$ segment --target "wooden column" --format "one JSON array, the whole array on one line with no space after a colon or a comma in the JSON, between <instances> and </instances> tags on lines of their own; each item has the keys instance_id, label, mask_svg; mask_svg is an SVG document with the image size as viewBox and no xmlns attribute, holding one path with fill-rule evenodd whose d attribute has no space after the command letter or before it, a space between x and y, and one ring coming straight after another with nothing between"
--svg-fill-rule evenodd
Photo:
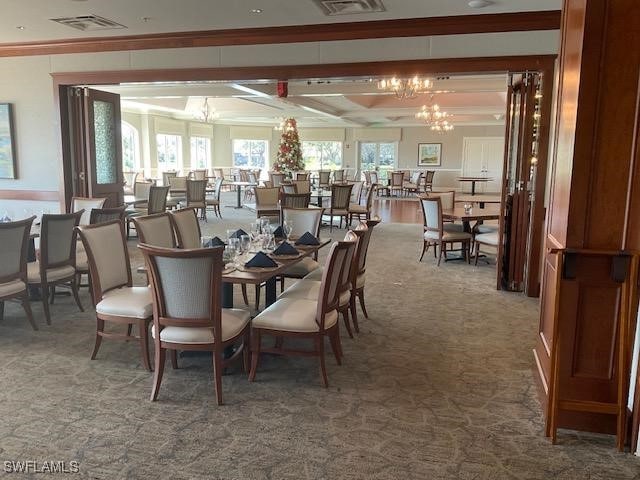
<instances>
[{"instance_id":1,"label":"wooden column","mask_svg":"<svg viewBox=\"0 0 640 480\"><path fill-rule=\"evenodd\" d=\"M534 352L547 419L547 434L555 437L555 428L563 428L621 434L620 405L626 393L623 384L628 365L627 338L630 334L631 320L637 279L633 278L637 258L623 253L640 251L640 173L638 163L638 136L640 87L640 3L636 0L565 0L563 9L555 150L552 155L552 190L548 213L539 334Z\"/></svg>"}]
</instances>

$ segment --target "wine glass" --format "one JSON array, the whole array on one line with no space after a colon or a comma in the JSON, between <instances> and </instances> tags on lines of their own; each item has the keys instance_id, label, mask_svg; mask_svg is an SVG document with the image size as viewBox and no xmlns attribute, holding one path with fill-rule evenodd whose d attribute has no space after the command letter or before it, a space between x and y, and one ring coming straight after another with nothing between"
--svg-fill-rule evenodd
<instances>
[{"instance_id":1,"label":"wine glass","mask_svg":"<svg viewBox=\"0 0 640 480\"><path fill-rule=\"evenodd\" d=\"M263 234L266 233L271 233L270 225L270 221L268 217L262 217L260 218L261 226L261 231Z\"/></svg>"},{"instance_id":2,"label":"wine glass","mask_svg":"<svg viewBox=\"0 0 640 480\"><path fill-rule=\"evenodd\" d=\"M236 231L235 229L227 229L226 232L227 240L231 240Z\"/></svg>"},{"instance_id":3,"label":"wine glass","mask_svg":"<svg viewBox=\"0 0 640 480\"><path fill-rule=\"evenodd\" d=\"M283 230L287 239L287 241L290 241L290 237L292 233L293 229L293 222L290 220L284 220L283 225Z\"/></svg>"},{"instance_id":4,"label":"wine glass","mask_svg":"<svg viewBox=\"0 0 640 480\"><path fill-rule=\"evenodd\" d=\"M251 237L248 235L241 235L240 237L240 241L239 241L241 253L248 253L250 249L251 245Z\"/></svg>"},{"instance_id":5,"label":"wine glass","mask_svg":"<svg viewBox=\"0 0 640 480\"><path fill-rule=\"evenodd\" d=\"M226 248L229 252L231 263L235 266L237 266L238 260L238 256L240 252L240 240L237 238L229 238L228 244Z\"/></svg>"}]
</instances>

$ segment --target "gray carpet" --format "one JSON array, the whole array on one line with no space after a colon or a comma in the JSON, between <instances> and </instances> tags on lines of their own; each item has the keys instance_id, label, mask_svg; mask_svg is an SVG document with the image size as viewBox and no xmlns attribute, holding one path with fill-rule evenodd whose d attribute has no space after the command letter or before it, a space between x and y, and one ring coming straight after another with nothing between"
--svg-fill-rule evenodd
<instances>
[{"instance_id":1,"label":"gray carpet","mask_svg":"<svg viewBox=\"0 0 640 480\"><path fill-rule=\"evenodd\" d=\"M374 232L368 258L366 297L370 320L361 319L361 332L354 341L343 335L344 365L338 368L332 356L327 358L330 388L321 388L315 359L264 356L254 384L235 367L223 379L224 406L216 406L210 363L206 358L182 358L179 371L167 367L158 402L150 403L151 375L141 368L138 345L105 340L96 361L89 361L95 331L93 312L79 313L69 297L59 297L52 309L53 326L45 326L40 303L32 305L41 331L32 332L17 304L7 304L4 320L0 324L0 472L6 472L4 461L78 461L80 474L55 477L81 478L273 479L640 479L640 462L634 456L616 453L612 437L561 431L556 447L543 436L543 421L533 378L531 349L534 343L538 318L536 299L494 290L493 266L450 262L437 268L431 254L418 264L420 225L381 224ZM224 221L211 218L203 229L222 236L228 225L246 227L252 213L223 207ZM131 241L134 266L141 260ZM90 302L85 288L82 298L86 307ZM344 236L344 231L334 230L333 238Z\"/></svg>"}]
</instances>

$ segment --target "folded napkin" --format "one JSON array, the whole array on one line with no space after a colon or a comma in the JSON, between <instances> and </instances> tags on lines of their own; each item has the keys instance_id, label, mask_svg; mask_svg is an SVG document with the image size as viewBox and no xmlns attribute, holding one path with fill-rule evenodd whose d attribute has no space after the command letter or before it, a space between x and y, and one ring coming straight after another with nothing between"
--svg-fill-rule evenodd
<instances>
[{"instance_id":1,"label":"folded napkin","mask_svg":"<svg viewBox=\"0 0 640 480\"><path fill-rule=\"evenodd\" d=\"M249 235L243 229L239 229L229 238L239 238L243 235Z\"/></svg>"},{"instance_id":2,"label":"folded napkin","mask_svg":"<svg viewBox=\"0 0 640 480\"><path fill-rule=\"evenodd\" d=\"M285 236L282 226L278 226L273 233L275 238L284 238Z\"/></svg>"},{"instance_id":3,"label":"folded napkin","mask_svg":"<svg viewBox=\"0 0 640 480\"><path fill-rule=\"evenodd\" d=\"M273 253L275 255L295 255L299 253L292 245L285 241L274 250Z\"/></svg>"},{"instance_id":4,"label":"folded napkin","mask_svg":"<svg viewBox=\"0 0 640 480\"><path fill-rule=\"evenodd\" d=\"M252 259L245 263L245 267L276 267L278 264L264 253L259 251Z\"/></svg>"},{"instance_id":5,"label":"folded napkin","mask_svg":"<svg viewBox=\"0 0 640 480\"><path fill-rule=\"evenodd\" d=\"M320 242L318 240L315 236L308 232L306 232L294 243L297 245L319 245Z\"/></svg>"},{"instance_id":6,"label":"folded napkin","mask_svg":"<svg viewBox=\"0 0 640 480\"><path fill-rule=\"evenodd\" d=\"M212 247L225 246L225 242L220 239L219 237L215 236L206 244L206 247Z\"/></svg>"}]
</instances>

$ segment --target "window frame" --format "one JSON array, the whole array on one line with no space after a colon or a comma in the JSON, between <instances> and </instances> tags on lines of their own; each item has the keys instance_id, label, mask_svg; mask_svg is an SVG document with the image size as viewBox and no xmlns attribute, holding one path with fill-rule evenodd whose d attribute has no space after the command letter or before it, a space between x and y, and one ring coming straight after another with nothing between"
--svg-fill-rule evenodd
<instances>
[{"instance_id":1,"label":"window frame","mask_svg":"<svg viewBox=\"0 0 640 480\"><path fill-rule=\"evenodd\" d=\"M261 176L265 176L270 168L270 149L269 140L263 139L255 139L233 138L231 142L231 157L232 168L249 169L261 169ZM246 165L236 165L236 150L235 148L236 142L249 142L249 157ZM251 163L253 156L253 152L254 150L252 146L255 143L264 143L265 146L263 155L264 161L264 166L254 165Z\"/></svg>"},{"instance_id":2,"label":"window frame","mask_svg":"<svg viewBox=\"0 0 640 480\"><path fill-rule=\"evenodd\" d=\"M384 168L381 170L387 172L398 168L399 154L399 142L395 141L392 142L388 141L358 141L358 166L361 171L368 170L372 170L363 168L362 159L362 150L363 144L373 144L376 146L374 164L373 170L380 172L380 146L383 144L388 144L393 145L394 159L393 165L389 168Z\"/></svg>"},{"instance_id":3,"label":"window frame","mask_svg":"<svg viewBox=\"0 0 640 480\"><path fill-rule=\"evenodd\" d=\"M329 170L334 169L329 165L323 165L322 159L318 168L311 168L307 163L305 152L305 144L331 143L338 144L339 148L338 149L340 156L340 160L339 165L336 161L336 169L340 169L344 168L344 142L337 140L303 140L301 143L301 147L303 159L305 163L305 170Z\"/></svg>"},{"instance_id":4,"label":"window frame","mask_svg":"<svg viewBox=\"0 0 640 480\"><path fill-rule=\"evenodd\" d=\"M130 123L124 120L121 120L121 140L123 144L122 147L122 164L123 172L136 172L142 169L140 152L141 152L140 138L138 129ZM133 166L131 169L125 166L125 150L124 146L125 132L127 130L131 131L132 136Z\"/></svg>"},{"instance_id":5,"label":"window frame","mask_svg":"<svg viewBox=\"0 0 640 480\"><path fill-rule=\"evenodd\" d=\"M192 170L199 169L208 169L212 168L212 147L213 143L212 138L208 136L198 135L189 135L190 159L190 165ZM194 146L193 141L196 140L196 153L198 149L197 146L197 140L206 140L206 147L205 160L204 165L199 165L197 157L194 164Z\"/></svg>"},{"instance_id":6,"label":"window frame","mask_svg":"<svg viewBox=\"0 0 640 480\"><path fill-rule=\"evenodd\" d=\"M171 171L173 169L178 172L182 171L184 165L183 160L183 156L182 135L167 133L156 133L156 167L158 172ZM161 168L161 163L159 160L159 151L160 153L159 144L164 143L166 148L166 142L160 142L159 139L160 136L167 137L174 137L177 139L177 143L176 147L177 151L176 158L176 163L175 167L167 168Z\"/></svg>"}]
</instances>

